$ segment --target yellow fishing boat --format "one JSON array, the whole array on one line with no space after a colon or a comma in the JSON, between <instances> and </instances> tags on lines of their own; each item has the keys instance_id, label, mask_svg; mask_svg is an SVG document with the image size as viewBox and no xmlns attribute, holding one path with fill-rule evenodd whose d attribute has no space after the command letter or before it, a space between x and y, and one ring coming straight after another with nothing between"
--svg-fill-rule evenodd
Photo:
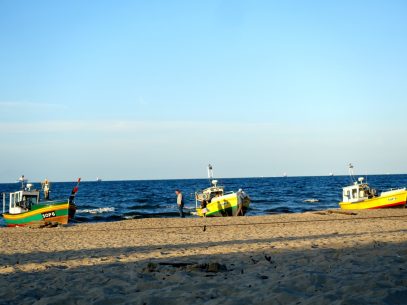
<instances>
[{"instance_id":1,"label":"yellow fishing boat","mask_svg":"<svg viewBox=\"0 0 407 305\"><path fill-rule=\"evenodd\" d=\"M352 170L354 168L350 163L349 168L353 181L352 185L343 188L343 200L339 204L342 209L367 209L390 208L403 208L406 206L407 194L406 188L393 189L388 191L381 192L380 196L375 189L371 188L368 184L363 182L365 178L361 177L354 181Z\"/></svg>"},{"instance_id":2,"label":"yellow fishing boat","mask_svg":"<svg viewBox=\"0 0 407 305\"><path fill-rule=\"evenodd\" d=\"M223 186L217 186L218 181L213 179L212 165L208 165L208 175L211 182L212 186L201 191L195 193L196 205L196 215L203 217L211 217L234 216L241 216L245 215L250 204L250 197L241 189L236 192L230 192L226 193Z\"/></svg>"}]
</instances>

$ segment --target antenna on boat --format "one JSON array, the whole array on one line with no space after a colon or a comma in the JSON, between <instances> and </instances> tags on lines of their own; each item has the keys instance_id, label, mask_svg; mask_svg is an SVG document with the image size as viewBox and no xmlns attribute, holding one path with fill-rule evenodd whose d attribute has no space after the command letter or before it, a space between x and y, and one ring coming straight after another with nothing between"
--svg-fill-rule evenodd
<instances>
[{"instance_id":1,"label":"antenna on boat","mask_svg":"<svg viewBox=\"0 0 407 305\"><path fill-rule=\"evenodd\" d=\"M21 189L24 190L25 188L25 182L27 182L27 180L24 176L23 174L22 176L17 180L21 182Z\"/></svg>"},{"instance_id":2,"label":"antenna on boat","mask_svg":"<svg viewBox=\"0 0 407 305\"><path fill-rule=\"evenodd\" d=\"M211 180L213 179L213 168L211 164L209 164L208 167L208 179Z\"/></svg>"},{"instance_id":3,"label":"antenna on boat","mask_svg":"<svg viewBox=\"0 0 407 305\"><path fill-rule=\"evenodd\" d=\"M357 181L356 180L354 177L354 173L353 168L355 167L351 164L353 163L349 163L348 167L350 178L352 182L352 183Z\"/></svg>"},{"instance_id":4,"label":"antenna on boat","mask_svg":"<svg viewBox=\"0 0 407 305\"><path fill-rule=\"evenodd\" d=\"M213 168L211 164L209 164L208 167L208 177L210 184L214 186L215 188L217 185L218 180L217 182L217 180L213 179Z\"/></svg>"}]
</instances>

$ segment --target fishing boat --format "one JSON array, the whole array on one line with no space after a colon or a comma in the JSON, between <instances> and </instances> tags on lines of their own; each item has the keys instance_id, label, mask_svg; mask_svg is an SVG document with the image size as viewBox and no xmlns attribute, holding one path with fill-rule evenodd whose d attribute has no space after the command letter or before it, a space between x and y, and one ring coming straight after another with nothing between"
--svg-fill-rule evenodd
<instances>
[{"instance_id":1,"label":"fishing boat","mask_svg":"<svg viewBox=\"0 0 407 305\"><path fill-rule=\"evenodd\" d=\"M365 182L363 177L360 177L356 180L353 175L353 165L350 163L349 168L350 174L353 184L343 188L343 199L339 204L342 209L348 209L352 210L357 209L367 209L390 208L403 208L406 206L407 194L406 188L393 189L379 193L376 190L372 188Z\"/></svg>"},{"instance_id":2,"label":"fishing boat","mask_svg":"<svg viewBox=\"0 0 407 305\"><path fill-rule=\"evenodd\" d=\"M223 186L218 186L218 181L213 178L213 170L210 164L208 166L208 175L211 185L210 187L195 193L196 205L196 212L198 216L205 217L209 217L242 216L246 214L250 204L250 200L249 196L245 194L241 188L236 192L225 192ZM241 203L241 207L239 210L239 203Z\"/></svg>"},{"instance_id":3,"label":"fishing boat","mask_svg":"<svg viewBox=\"0 0 407 305\"><path fill-rule=\"evenodd\" d=\"M35 224L40 225L44 225L51 223L67 224L70 219L73 219L76 211L76 206L74 201L78 188L81 179L79 178L76 185L72 190L70 196L64 200L40 200L40 190L32 189L33 185L30 183L24 183L27 181L22 181L22 186L21 190L9 194L9 201L8 212L6 212L6 193L3 193L3 217L7 227L25 226Z\"/></svg>"}]
</instances>

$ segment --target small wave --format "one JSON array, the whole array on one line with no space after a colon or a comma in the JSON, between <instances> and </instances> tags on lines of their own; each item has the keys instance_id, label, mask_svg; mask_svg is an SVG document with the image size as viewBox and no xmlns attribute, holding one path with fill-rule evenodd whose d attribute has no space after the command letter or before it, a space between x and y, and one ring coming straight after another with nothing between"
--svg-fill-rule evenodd
<instances>
[{"instance_id":1,"label":"small wave","mask_svg":"<svg viewBox=\"0 0 407 305\"><path fill-rule=\"evenodd\" d=\"M81 210L92 209L96 208L95 207L95 205L89 205L81 203L79 203L81 204L77 203L78 211L80 207Z\"/></svg>"},{"instance_id":2,"label":"small wave","mask_svg":"<svg viewBox=\"0 0 407 305\"><path fill-rule=\"evenodd\" d=\"M98 216L98 220L109 221L113 221L124 220L125 218L123 216L119 215L110 215L112 216L104 217L106 218Z\"/></svg>"},{"instance_id":3,"label":"small wave","mask_svg":"<svg viewBox=\"0 0 407 305\"><path fill-rule=\"evenodd\" d=\"M267 204L271 202L268 200L260 200L262 199L258 200L255 200L251 199L250 203L253 204Z\"/></svg>"},{"instance_id":4,"label":"small wave","mask_svg":"<svg viewBox=\"0 0 407 305\"><path fill-rule=\"evenodd\" d=\"M147 198L139 198L134 200L136 201L134 202L141 203L148 203L150 200Z\"/></svg>"},{"instance_id":5,"label":"small wave","mask_svg":"<svg viewBox=\"0 0 407 305\"><path fill-rule=\"evenodd\" d=\"M82 217L75 215L74 219L73 220L69 220L73 223L77 223L88 222L92 221L92 219L87 217Z\"/></svg>"},{"instance_id":6,"label":"small wave","mask_svg":"<svg viewBox=\"0 0 407 305\"><path fill-rule=\"evenodd\" d=\"M92 217L90 220L89 218L89 222L105 222L118 221L126 219L122 216L120 215L108 215L104 216L100 214L98 214L93 216Z\"/></svg>"},{"instance_id":7,"label":"small wave","mask_svg":"<svg viewBox=\"0 0 407 305\"><path fill-rule=\"evenodd\" d=\"M303 200L303 202L311 203L315 203L321 201L318 199L314 198L311 198Z\"/></svg>"},{"instance_id":8,"label":"small wave","mask_svg":"<svg viewBox=\"0 0 407 305\"><path fill-rule=\"evenodd\" d=\"M155 212L147 213L133 212L123 213L123 217L134 218L145 218L164 217L172 217L177 216L180 214L177 212ZM185 212L185 214L190 214L187 212Z\"/></svg>"},{"instance_id":9,"label":"small wave","mask_svg":"<svg viewBox=\"0 0 407 305\"><path fill-rule=\"evenodd\" d=\"M290 208L286 207L276 207L278 208L274 208L265 210L266 213L269 214L274 214L289 213L293 213L293 212Z\"/></svg>"},{"instance_id":10,"label":"small wave","mask_svg":"<svg viewBox=\"0 0 407 305\"><path fill-rule=\"evenodd\" d=\"M184 210L196 210L196 207L194 206L184 206Z\"/></svg>"},{"instance_id":11,"label":"small wave","mask_svg":"<svg viewBox=\"0 0 407 305\"><path fill-rule=\"evenodd\" d=\"M80 209L76 211L79 213L83 213L98 214L110 212L114 212L115 210L115 208L113 207L102 207L104 208L87 209Z\"/></svg>"},{"instance_id":12,"label":"small wave","mask_svg":"<svg viewBox=\"0 0 407 305\"><path fill-rule=\"evenodd\" d=\"M131 206L126 209L132 210L147 209L156 209L161 207L159 205L155 205L143 204L145 205L141 205Z\"/></svg>"}]
</instances>

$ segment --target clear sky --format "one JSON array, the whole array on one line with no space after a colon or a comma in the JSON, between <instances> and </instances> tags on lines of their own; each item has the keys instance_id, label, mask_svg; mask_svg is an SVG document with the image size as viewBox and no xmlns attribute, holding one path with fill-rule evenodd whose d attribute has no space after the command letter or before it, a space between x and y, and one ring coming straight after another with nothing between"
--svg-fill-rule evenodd
<instances>
[{"instance_id":1,"label":"clear sky","mask_svg":"<svg viewBox=\"0 0 407 305\"><path fill-rule=\"evenodd\" d=\"M407 1L401 1L181 1L42 1L0 0L0 182L12 182L22 174L35 181L48 177L51 181L75 180L79 176L86 180L148 179L185 178L205 177L207 163L212 162L217 177L280 176L285 172L289 175L309 175L346 174L346 164L353 161L356 173L407 173Z\"/></svg>"}]
</instances>

